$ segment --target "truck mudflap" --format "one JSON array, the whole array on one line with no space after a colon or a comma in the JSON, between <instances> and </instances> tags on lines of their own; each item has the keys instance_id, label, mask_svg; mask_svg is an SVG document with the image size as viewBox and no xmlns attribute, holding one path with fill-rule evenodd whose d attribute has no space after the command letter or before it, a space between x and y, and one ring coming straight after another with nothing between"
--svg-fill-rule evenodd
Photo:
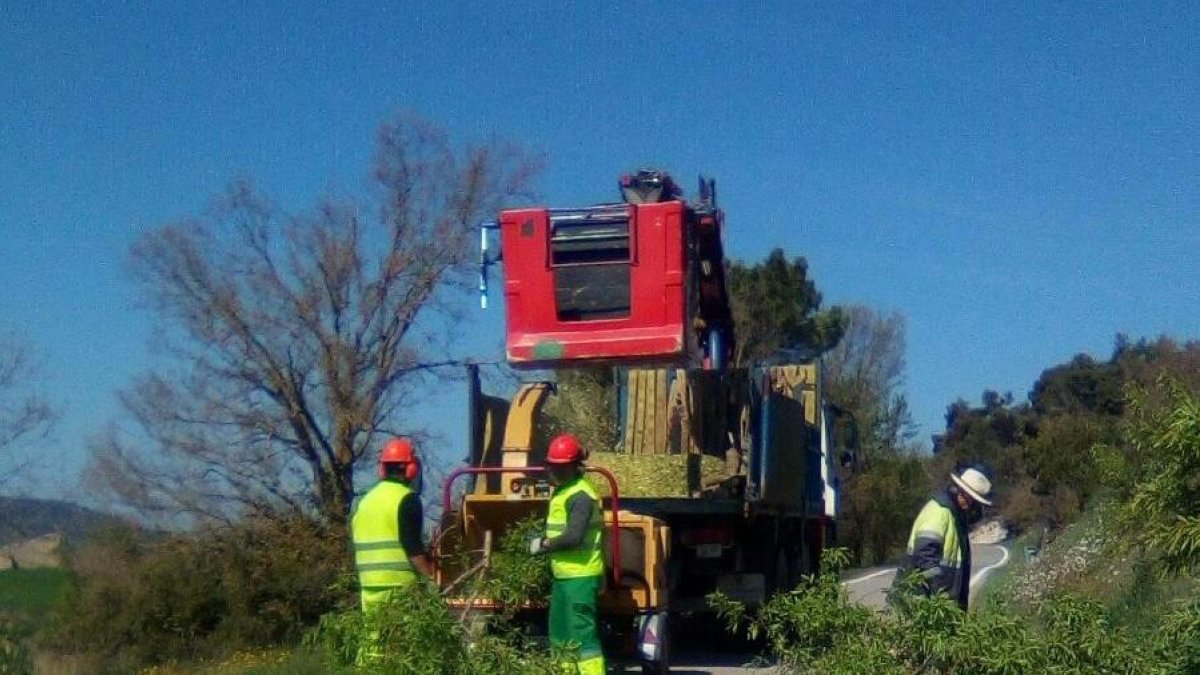
<instances>
[{"instance_id":1,"label":"truck mudflap","mask_svg":"<svg viewBox=\"0 0 1200 675\"><path fill-rule=\"evenodd\" d=\"M637 648L639 657L647 663L669 665L668 636L668 614L666 610L641 614L637 617Z\"/></svg>"}]
</instances>

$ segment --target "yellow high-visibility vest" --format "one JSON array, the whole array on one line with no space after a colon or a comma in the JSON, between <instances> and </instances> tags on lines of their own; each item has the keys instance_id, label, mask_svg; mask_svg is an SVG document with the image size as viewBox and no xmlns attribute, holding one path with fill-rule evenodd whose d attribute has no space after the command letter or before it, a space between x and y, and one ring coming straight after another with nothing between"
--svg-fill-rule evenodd
<instances>
[{"instance_id":1,"label":"yellow high-visibility vest","mask_svg":"<svg viewBox=\"0 0 1200 675\"><path fill-rule=\"evenodd\" d=\"M551 497L546 520L546 538L557 537L566 530L568 515L568 501L575 495L582 492L592 500L592 513L581 545L573 549L552 551L550 557L552 575L557 579L568 579L602 575L604 571L601 545L603 526L603 517L600 508L600 498L594 486L582 475L566 484L556 487Z\"/></svg>"},{"instance_id":2,"label":"yellow high-visibility vest","mask_svg":"<svg viewBox=\"0 0 1200 675\"><path fill-rule=\"evenodd\" d=\"M399 508L402 500L413 491L408 486L394 481L382 480L363 497L354 512L351 525L356 567L362 589L367 590L385 589L412 584L417 577L400 542Z\"/></svg>"},{"instance_id":3,"label":"yellow high-visibility vest","mask_svg":"<svg viewBox=\"0 0 1200 675\"><path fill-rule=\"evenodd\" d=\"M914 552L917 540L923 538L932 539L942 542L942 558L939 563L941 567L957 569L962 566L963 551L960 545L954 515L949 508L945 507L936 500L930 499L915 519L907 546L907 553L911 556Z\"/></svg>"}]
</instances>

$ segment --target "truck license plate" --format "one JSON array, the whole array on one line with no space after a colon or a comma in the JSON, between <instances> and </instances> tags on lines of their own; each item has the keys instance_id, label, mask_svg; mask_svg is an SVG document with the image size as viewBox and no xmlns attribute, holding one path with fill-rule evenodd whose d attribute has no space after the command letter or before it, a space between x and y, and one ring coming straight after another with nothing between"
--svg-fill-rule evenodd
<instances>
[{"instance_id":1,"label":"truck license plate","mask_svg":"<svg viewBox=\"0 0 1200 675\"><path fill-rule=\"evenodd\" d=\"M697 558L705 559L720 558L722 554L722 545L713 543L715 544L701 544L696 546L695 549Z\"/></svg>"}]
</instances>

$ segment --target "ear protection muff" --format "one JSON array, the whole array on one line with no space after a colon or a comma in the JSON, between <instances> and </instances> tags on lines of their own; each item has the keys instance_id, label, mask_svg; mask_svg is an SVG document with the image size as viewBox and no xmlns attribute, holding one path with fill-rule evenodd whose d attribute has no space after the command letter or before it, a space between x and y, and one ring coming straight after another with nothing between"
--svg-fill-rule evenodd
<instances>
[{"instance_id":1,"label":"ear protection muff","mask_svg":"<svg viewBox=\"0 0 1200 675\"><path fill-rule=\"evenodd\" d=\"M397 466L402 467L403 471L402 475L405 480L410 482L416 479L420 475L421 467L419 460L415 458L405 462L397 462L381 463L379 466L379 477L382 479L388 477L388 465Z\"/></svg>"},{"instance_id":2,"label":"ear protection muff","mask_svg":"<svg viewBox=\"0 0 1200 675\"><path fill-rule=\"evenodd\" d=\"M378 466L379 478L384 479L388 477L388 465L394 465L402 468L402 477L410 482L420 475L421 465L417 454L410 440L405 438L395 438L388 441L384 446L381 453Z\"/></svg>"},{"instance_id":3,"label":"ear protection muff","mask_svg":"<svg viewBox=\"0 0 1200 675\"><path fill-rule=\"evenodd\" d=\"M404 464L403 463L404 471L404 476L405 480L410 482L415 480L420 474L420 469L421 469L419 460L414 456L412 460Z\"/></svg>"}]
</instances>

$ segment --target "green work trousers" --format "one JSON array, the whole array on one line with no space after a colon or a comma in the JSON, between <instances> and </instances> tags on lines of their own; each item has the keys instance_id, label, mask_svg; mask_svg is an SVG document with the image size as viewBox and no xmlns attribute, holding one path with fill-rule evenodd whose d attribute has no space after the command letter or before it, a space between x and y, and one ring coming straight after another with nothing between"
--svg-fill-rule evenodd
<instances>
[{"instance_id":1,"label":"green work trousers","mask_svg":"<svg viewBox=\"0 0 1200 675\"><path fill-rule=\"evenodd\" d=\"M552 588L549 613L549 639L553 646L578 648L578 662L564 663L564 672L585 675L604 675L605 663L600 644L597 621L597 599L602 583L602 575L567 579L555 579Z\"/></svg>"}]
</instances>

